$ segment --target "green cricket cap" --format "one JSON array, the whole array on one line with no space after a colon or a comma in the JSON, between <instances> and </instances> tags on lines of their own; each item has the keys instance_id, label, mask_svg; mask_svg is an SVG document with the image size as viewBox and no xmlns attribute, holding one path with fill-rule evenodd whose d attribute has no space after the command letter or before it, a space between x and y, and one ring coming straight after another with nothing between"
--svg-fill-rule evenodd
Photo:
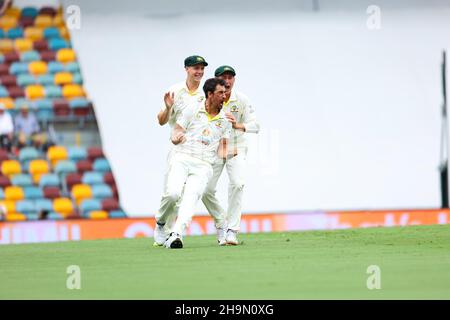
<instances>
[{"instance_id":1,"label":"green cricket cap","mask_svg":"<svg viewBox=\"0 0 450 320\"><path fill-rule=\"evenodd\" d=\"M205 66L208 66L208 64L203 57L196 55L192 55L194 56L190 56L185 59L184 62L185 67L193 66L196 65L201 64Z\"/></svg>"},{"instance_id":2,"label":"green cricket cap","mask_svg":"<svg viewBox=\"0 0 450 320\"><path fill-rule=\"evenodd\" d=\"M215 71L215 75L216 77L220 76L225 73L231 73L234 77L236 74L235 70L231 66L225 65L218 67Z\"/></svg>"}]
</instances>

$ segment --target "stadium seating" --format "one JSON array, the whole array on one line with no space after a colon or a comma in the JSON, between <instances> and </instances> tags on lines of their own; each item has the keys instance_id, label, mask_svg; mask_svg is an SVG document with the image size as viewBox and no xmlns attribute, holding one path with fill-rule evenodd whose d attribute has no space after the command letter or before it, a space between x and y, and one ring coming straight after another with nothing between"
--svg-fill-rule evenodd
<instances>
[{"instance_id":1,"label":"stadium seating","mask_svg":"<svg viewBox=\"0 0 450 320\"><path fill-rule=\"evenodd\" d=\"M65 25L62 8L57 9L50 7L37 8L33 7L11 7L0 19L0 101L11 115L17 114L22 105L26 105L34 111L40 123L60 119L80 119L94 117L93 106L83 87L83 79L75 50L72 45L69 31ZM4 206L7 212L5 220L13 222L39 219L41 212L48 212L47 219L56 220L72 218L97 219L120 218L127 216L120 206L116 183L109 163L101 147L57 144L43 150L27 146L13 153L0 149L0 205Z\"/></svg>"}]
</instances>

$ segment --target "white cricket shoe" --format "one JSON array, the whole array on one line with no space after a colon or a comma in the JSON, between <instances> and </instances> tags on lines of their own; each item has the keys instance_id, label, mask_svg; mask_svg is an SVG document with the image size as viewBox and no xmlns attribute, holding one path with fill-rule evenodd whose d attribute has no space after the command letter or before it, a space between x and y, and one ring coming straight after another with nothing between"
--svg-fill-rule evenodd
<instances>
[{"instance_id":1,"label":"white cricket shoe","mask_svg":"<svg viewBox=\"0 0 450 320\"><path fill-rule=\"evenodd\" d=\"M183 243L181 235L180 235L176 233L172 232L169 237L164 244L165 247L171 249L176 249L183 248Z\"/></svg>"},{"instance_id":2,"label":"white cricket shoe","mask_svg":"<svg viewBox=\"0 0 450 320\"><path fill-rule=\"evenodd\" d=\"M226 244L226 230L223 228L217 228L217 239L219 246L225 246Z\"/></svg>"},{"instance_id":3,"label":"white cricket shoe","mask_svg":"<svg viewBox=\"0 0 450 320\"><path fill-rule=\"evenodd\" d=\"M226 236L226 244L231 245L238 245L239 243L239 242L237 238L237 231L236 231L229 229L228 230Z\"/></svg>"},{"instance_id":4,"label":"white cricket shoe","mask_svg":"<svg viewBox=\"0 0 450 320\"><path fill-rule=\"evenodd\" d=\"M154 232L154 242L153 246L163 246L168 237L168 236L164 228L164 225L159 225L157 222L156 225Z\"/></svg>"}]
</instances>

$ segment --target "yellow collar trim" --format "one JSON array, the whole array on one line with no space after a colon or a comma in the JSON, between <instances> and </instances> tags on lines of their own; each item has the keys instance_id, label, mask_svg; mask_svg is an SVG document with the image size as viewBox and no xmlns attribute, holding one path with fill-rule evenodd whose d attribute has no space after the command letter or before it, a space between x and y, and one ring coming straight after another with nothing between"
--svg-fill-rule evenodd
<instances>
[{"instance_id":1,"label":"yellow collar trim","mask_svg":"<svg viewBox=\"0 0 450 320\"><path fill-rule=\"evenodd\" d=\"M212 117L208 112L205 111L208 118L209 123L210 122L212 121L219 120L221 118L220 111L216 116Z\"/></svg>"}]
</instances>

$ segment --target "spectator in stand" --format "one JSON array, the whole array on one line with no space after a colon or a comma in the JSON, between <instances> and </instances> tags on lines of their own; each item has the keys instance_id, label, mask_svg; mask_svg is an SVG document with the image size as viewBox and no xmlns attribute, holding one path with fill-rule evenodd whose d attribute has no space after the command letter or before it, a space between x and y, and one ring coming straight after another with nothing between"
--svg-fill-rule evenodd
<instances>
[{"instance_id":1,"label":"spectator in stand","mask_svg":"<svg viewBox=\"0 0 450 320\"><path fill-rule=\"evenodd\" d=\"M33 144L37 148L41 147L45 141L45 137L42 133L37 119L34 114L29 112L29 107L25 104L20 107L20 112L15 118L15 130L18 141L18 147L21 148L28 145Z\"/></svg>"},{"instance_id":2,"label":"spectator in stand","mask_svg":"<svg viewBox=\"0 0 450 320\"><path fill-rule=\"evenodd\" d=\"M7 112L6 113L4 104L0 103L0 147L4 149L8 150L8 152L11 152L12 143L13 139L14 131L14 126L11 115Z\"/></svg>"}]
</instances>

